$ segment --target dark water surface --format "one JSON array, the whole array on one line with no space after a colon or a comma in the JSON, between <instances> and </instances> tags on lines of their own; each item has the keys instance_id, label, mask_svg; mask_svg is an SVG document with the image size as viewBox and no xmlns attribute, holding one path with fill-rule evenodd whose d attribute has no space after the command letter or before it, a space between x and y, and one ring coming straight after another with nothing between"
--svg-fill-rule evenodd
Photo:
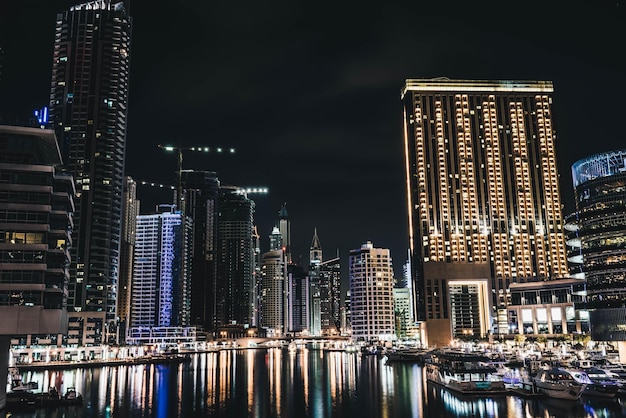
<instances>
[{"instance_id":1,"label":"dark water surface","mask_svg":"<svg viewBox=\"0 0 626 418\"><path fill-rule=\"evenodd\" d=\"M6 414L15 418L28 417L64 418L75 417L216 417L225 418L254 417L335 418L469 417L626 417L626 399L600 400L584 397L580 401L527 400L513 396L486 398L467 398L459 397L439 387L426 383L419 365L402 363L386 364L383 358L350 353L302 349L294 353L284 349L266 349L230 350L192 355L192 361L184 364L123 366L24 373L24 381L37 381L44 392L51 385L62 382L62 394L68 386L75 386L85 399L84 405Z\"/></svg>"}]
</instances>

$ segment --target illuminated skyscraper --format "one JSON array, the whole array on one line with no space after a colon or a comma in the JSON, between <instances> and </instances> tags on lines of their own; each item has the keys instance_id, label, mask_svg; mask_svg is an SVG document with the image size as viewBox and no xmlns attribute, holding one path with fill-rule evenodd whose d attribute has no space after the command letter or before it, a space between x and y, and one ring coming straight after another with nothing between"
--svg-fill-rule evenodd
<instances>
[{"instance_id":1,"label":"illuminated skyscraper","mask_svg":"<svg viewBox=\"0 0 626 418\"><path fill-rule=\"evenodd\" d=\"M349 256L350 302L350 318L352 329L352 338L358 341L390 341L395 339L393 288L394 283L392 261L389 249L374 248L372 242L367 242L358 249L351 250Z\"/></svg>"},{"instance_id":2,"label":"illuminated skyscraper","mask_svg":"<svg viewBox=\"0 0 626 418\"><path fill-rule=\"evenodd\" d=\"M190 323L190 296L191 238L192 223L190 219L179 212L172 211L172 206L163 205L159 207L164 212L150 215L139 215L137 218L130 318L130 328L147 327L187 327Z\"/></svg>"},{"instance_id":3,"label":"illuminated skyscraper","mask_svg":"<svg viewBox=\"0 0 626 418\"><path fill-rule=\"evenodd\" d=\"M586 281L587 303L583 304L589 311L592 338L597 341L621 341L620 350L626 360L626 290L626 150L618 150L594 155L583 159L572 165L572 172L576 201L576 222L568 226L575 226L570 242L575 244L579 251L577 256L572 259L576 264L581 264Z\"/></svg>"},{"instance_id":4,"label":"illuminated skyscraper","mask_svg":"<svg viewBox=\"0 0 626 418\"><path fill-rule=\"evenodd\" d=\"M122 237L120 253L120 268L118 294L118 315L123 328L120 335L124 335L125 329L128 325L128 321L130 309L131 292L133 269L133 261L136 231L137 216L140 214L140 203L137 199L136 190L136 182L130 177L126 177L125 181L122 222Z\"/></svg>"},{"instance_id":5,"label":"illuminated skyscraper","mask_svg":"<svg viewBox=\"0 0 626 418\"><path fill-rule=\"evenodd\" d=\"M286 328L289 333L298 334L304 332L310 332L309 304L310 300L309 294L310 290L310 282L308 272L302 266L291 263L287 265L286 293L287 323Z\"/></svg>"},{"instance_id":6,"label":"illuminated skyscraper","mask_svg":"<svg viewBox=\"0 0 626 418\"><path fill-rule=\"evenodd\" d=\"M317 229L315 229L309 253L310 253L309 262L310 263L309 272L311 287L310 317L311 319L311 333L314 335L335 335L340 333L341 325L340 311L341 297L341 273L340 258L336 257L328 260L323 260L323 254L321 245L317 233Z\"/></svg>"},{"instance_id":7,"label":"illuminated skyscraper","mask_svg":"<svg viewBox=\"0 0 626 418\"><path fill-rule=\"evenodd\" d=\"M98 318L98 323L104 325L105 330L114 331L116 318L121 230L121 216L127 117L131 30L131 19L123 2L103 0L78 4L57 15L50 99L50 119L58 139L64 164L75 180L77 193L76 198L75 227L69 288L68 309L71 315L84 313L85 318Z\"/></svg>"},{"instance_id":8,"label":"illuminated skyscraper","mask_svg":"<svg viewBox=\"0 0 626 418\"><path fill-rule=\"evenodd\" d=\"M507 321L504 308L507 304L507 289L510 283L567 277L566 251L555 149L555 132L552 111L553 84L548 81L480 81L439 79L408 79L401 94L404 105L404 125L409 228L418 320L434 322L438 320L446 321L451 330L447 279L487 278L491 294L492 314L505 313L497 318L494 332L505 333ZM441 343L449 343L449 339L438 337ZM440 268L435 263L447 264Z\"/></svg>"},{"instance_id":9,"label":"illuminated skyscraper","mask_svg":"<svg viewBox=\"0 0 626 418\"><path fill-rule=\"evenodd\" d=\"M287 275L287 266L283 249L276 249L263 254L261 267L262 281L260 319L260 326L267 329L268 336L280 336L286 331L285 316L285 294Z\"/></svg>"}]
</instances>

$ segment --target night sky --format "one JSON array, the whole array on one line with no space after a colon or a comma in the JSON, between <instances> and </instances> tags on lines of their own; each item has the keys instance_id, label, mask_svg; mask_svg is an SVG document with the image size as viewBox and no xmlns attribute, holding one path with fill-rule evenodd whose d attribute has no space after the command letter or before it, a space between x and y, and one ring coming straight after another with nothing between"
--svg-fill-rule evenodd
<instances>
[{"instance_id":1,"label":"night sky","mask_svg":"<svg viewBox=\"0 0 626 418\"><path fill-rule=\"evenodd\" d=\"M541 1L507 2L472 2L438 1L436 6L420 1L352 2L238 1L220 2L201 0L165 1L131 1L133 26L126 174L140 181L175 184L176 157L157 148L157 143L236 148L236 155L184 153L183 168L216 171L223 184L269 187L268 196L253 196L263 252L268 249L269 235L280 206L285 201L291 221L294 258L306 260L315 227L327 259L338 252L347 259L348 251L371 239L376 247L390 248L397 274L406 259L408 241L400 91L406 79L440 77L471 79L550 80L555 84L554 108L564 213L573 211L570 167L575 161L598 152L626 148L625 6L616 1L573 1L564 6L544 6ZM0 47L4 50L2 79L0 83L0 116L6 125L27 119L33 110L48 104L55 16L76 1L0 0ZM145 214L157 204L171 201L171 192L140 186L138 193Z\"/></svg>"}]
</instances>

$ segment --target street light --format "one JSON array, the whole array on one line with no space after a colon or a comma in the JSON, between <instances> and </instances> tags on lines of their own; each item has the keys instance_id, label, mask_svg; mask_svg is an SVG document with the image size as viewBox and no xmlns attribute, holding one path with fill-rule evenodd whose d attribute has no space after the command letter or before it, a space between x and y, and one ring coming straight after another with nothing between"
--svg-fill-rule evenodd
<instances>
[{"instance_id":1,"label":"street light","mask_svg":"<svg viewBox=\"0 0 626 418\"><path fill-rule=\"evenodd\" d=\"M168 152L172 152L176 151L178 155L178 169L177 174L178 178L177 195L177 207L183 214L182 197L182 174L183 150L208 153L213 152L221 154L226 152L230 154L235 154L235 148L229 148L227 149L219 147L215 148L205 147L185 147L166 145L158 144L158 147Z\"/></svg>"}]
</instances>

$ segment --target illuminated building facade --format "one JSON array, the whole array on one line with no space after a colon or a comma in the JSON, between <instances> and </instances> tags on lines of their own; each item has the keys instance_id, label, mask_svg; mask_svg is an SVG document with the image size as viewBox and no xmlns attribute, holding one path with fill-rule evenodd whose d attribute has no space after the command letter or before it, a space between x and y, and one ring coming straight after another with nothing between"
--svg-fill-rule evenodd
<instances>
[{"instance_id":1,"label":"illuminated building facade","mask_svg":"<svg viewBox=\"0 0 626 418\"><path fill-rule=\"evenodd\" d=\"M341 273L340 256L320 262L318 266L317 271L319 275L320 303L320 322L322 335L336 335L340 333L341 325L340 313L341 297Z\"/></svg>"},{"instance_id":2,"label":"illuminated building facade","mask_svg":"<svg viewBox=\"0 0 626 418\"><path fill-rule=\"evenodd\" d=\"M576 210L570 242L579 249L578 257L571 259L581 265L585 279L587 296L586 303L579 305L589 310L592 339L599 341L626 341L626 150L619 150L594 155L583 159L572 165L572 174L575 192Z\"/></svg>"},{"instance_id":3,"label":"illuminated building facade","mask_svg":"<svg viewBox=\"0 0 626 418\"><path fill-rule=\"evenodd\" d=\"M260 326L266 329L268 336L281 336L285 330L285 293L286 271L287 267L285 255L283 249L275 249L263 254L261 270L262 278L261 293Z\"/></svg>"},{"instance_id":4,"label":"illuminated building facade","mask_svg":"<svg viewBox=\"0 0 626 418\"><path fill-rule=\"evenodd\" d=\"M389 249L375 248L371 242L366 242L358 249L350 250L349 257L350 305L350 319L352 331L352 338L357 341L388 341L395 340L393 289L394 281L391 255Z\"/></svg>"},{"instance_id":5,"label":"illuminated building facade","mask_svg":"<svg viewBox=\"0 0 626 418\"><path fill-rule=\"evenodd\" d=\"M574 306L584 300L584 288L580 279L560 279L551 281L539 282L515 283L510 286L510 302L507 307L507 311L510 333L536 336L542 334L557 335L579 333L585 333L589 331L589 324L586 310L576 311Z\"/></svg>"},{"instance_id":6,"label":"illuminated building facade","mask_svg":"<svg viewBox=\"0 0 626 418\"><path fill-rule=\"evenodd\" d=\"M0 409L4 407L10 344L13 337L13 345L32 346L48 344L61 345L61 334L67 332L67 285L69 277L70 254L68 249L72 244L74 182L71 176L61 171L62 162L54 131L35 128L0 126L0 319L0 378Z\"/></svg>"},{"instance_id":7,"label":"illuminated building facade","mask_svg":"<svg viewBox=\"0 0 626 418\"><path fill-rule=\"evenodd\" d=\"M318 336L322 335L321 327L321 288L320 265L322 261L322 250L316 228L315 230L309 252L309 262L310 292L309 314L310 320L310 331L311 335Z\"/></svg>"},{"instance_id":8,"label":"illuminated building facade","mask_svg":"<svg viewBox=\"0 0 626 418\"><path fill-rule=\"evenodd\" d=\"M408 337L408 330L411 323L411 317L412 309L410 293L410 289L406 287L394 287L393 290L394 312L395 318L395 329L397 338L402 339Z\"/></svg>"},{"instance_id":9,"label":"illuminated building facade","mask_svg":"<svg viewBox=\"0 0 626 418\"><path fill-rule=\"evenodd\" d=\"M401 94L404 105L404 124L408 213L415 297L418 321L445 319L436 309L435 296L427 292L425 265L436 262L465 265L474 264L487 266L484 278L488 278L492 296L490 302L497 317L493 331L499 333L498 327L506 327L507 288L513 283L536 279L545 280L568 276L566 252L555 149L555 132L552 111L553 84L547 81L492 81L440 79L407 79ZM464 268L455 270L461 275L452 279L464 279Z\"/></svg>"},{"instance_id":10,"label":"illuminated building facade","mask_svg":"<svg viewBox=\"0 0 626 418\"><path fill-rule=\"evenodd\" d=\"M118 296L118 308L117 310L120 321L120 334L125 336L125 331L128 324L130 309L131 291L131 287L133 271L133 262L137 217L140 213L140 203L137 197L136 190L137 184L132 178L127 176L125 179L124 195L122 214L122 237L120 249L120 266Z\"/></svg>"},{"instance_id":11,"label":"illuminated building facade","mask_svg":"<svg viewBox=\"0 0 626 418\"><path fill-rule=\"evenodd\" d=\"M287 318L288 322L287 327L287 331L293 335L299 335L310 332L309 304L310 298L309 294L311 286L308 274L303 267L292 263L287 265L287 305L288 313Z\"/></svg>"},{"instance_id":12,"label":"illuminated building facade","mask_svg":"<svg viewBox=\"0 0 626 418\"><path fill-rule=\"evenodd\" d=\"M89 2L73 6L67 11L57 14L50 98L50 120L58 139L65 167L74 177L76 185L76 206L73 245L70 250L73 261L70 270L68 309L71 315L84 318L98 318L105 323L106 342L116 342L113 337L116 332L118 282L121 233L125 151L128 99L131 29L131 19L123 3L104 0Z\"/></svg>"},{"instance_id":13,"label":"illuminated building facade","mask_svg":"<svg viewBox=\"0 0 626 418\"><path fill-rule=\"evenodd\" d=\"M309 274L311 282L311 301L310 305L311 331L312 335L338 335L341 331L341 320L340 316L341 298L341 272L340 257L336 257L328 260L323 260L323 254L316 228L315 230L310 249L309 266Z\"/></svg>"},{"instance_id":14,"label":"illuminated building facade","mask_svg":"<svg viewBox=\"0 0 626 418\"><path fill-rule=\"evenodd\" d=\"M173 206L160 205L160 209L164 212L150 215L138 215L137 220L132 286L129 335L137 335L137 329L149 330L155 327L190 327L190 282L192 221L179 212L173 212Z\"/></svg>"}]
</instances>

